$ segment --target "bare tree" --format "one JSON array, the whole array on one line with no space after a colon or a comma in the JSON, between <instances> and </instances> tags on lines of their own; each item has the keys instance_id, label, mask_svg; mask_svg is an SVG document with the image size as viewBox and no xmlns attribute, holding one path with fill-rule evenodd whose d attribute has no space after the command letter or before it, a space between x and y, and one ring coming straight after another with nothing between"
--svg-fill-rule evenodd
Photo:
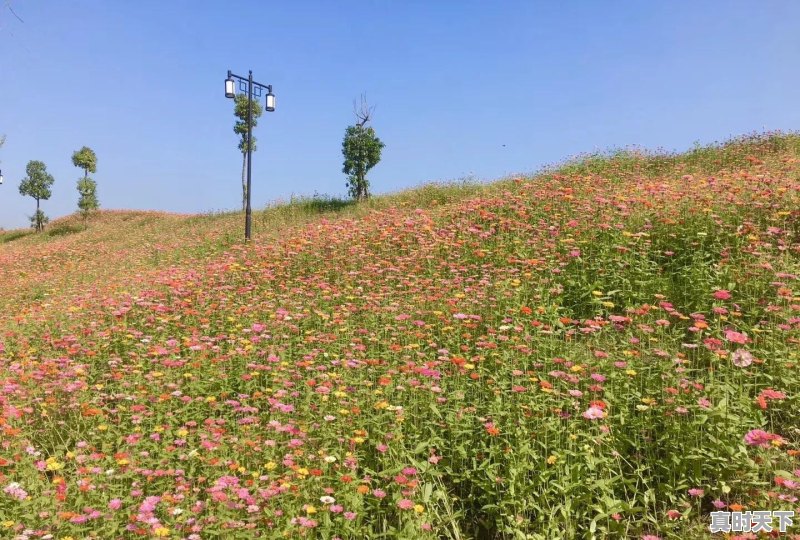
<instances>
[{"instance_id":1,"label":"bare tree","mask_svg":"<svg viewBox=\"0 0 800 540\"><path fill-rule=\"evenodd\" d=\"M357 106L356 100L353 101L353 110L357 121L356 124L359 127L363 127L371 118L372 114L375 110L375 106L369 106L366 98L366 94L361 94L360 98L360 102Z\"/></svg>"}]
</instances>

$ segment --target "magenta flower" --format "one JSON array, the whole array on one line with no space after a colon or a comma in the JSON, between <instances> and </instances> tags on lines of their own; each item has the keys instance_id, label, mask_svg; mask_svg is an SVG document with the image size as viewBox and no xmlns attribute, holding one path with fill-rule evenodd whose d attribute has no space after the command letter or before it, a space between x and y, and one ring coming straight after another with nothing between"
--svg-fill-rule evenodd
<instances>
[{"instance_id":1,"label":"magenta flower","mask_svg":"<svg viewBox=\"0 0 800 540\"><path fill-rule=\"evenodd\" d=\"M769 447L772 441L782 442L784 440L779 435L773 434L760 429L753 429L744 436L744 440L748 445L765 448Z\"/></svg>"},{"instance_id":2,"label":"magenta flower","mask_svg":"<svg viewBox=\"0 0 800 540\"><path fill-rule=\"evenodd\" d=\"M704 490L699 488L693 488L688 490L688 494L692 497L702 497L704 494Z\"/></svg>"}]
</instances>

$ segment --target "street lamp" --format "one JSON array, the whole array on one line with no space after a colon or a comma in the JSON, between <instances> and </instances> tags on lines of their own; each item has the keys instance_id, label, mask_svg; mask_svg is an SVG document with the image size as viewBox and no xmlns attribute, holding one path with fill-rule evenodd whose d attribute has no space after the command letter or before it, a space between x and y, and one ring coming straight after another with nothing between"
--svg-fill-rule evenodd
<instances>
[{"instance_id":1,"label":"street lamp","mask_svg":"<svg viewBox=\"0 0 800 540\"><path fill-rule=\"evenodd\" d=\"M249 76L246 78L233 74L229 69L225 83L225 98L235 98L235 86L234 79L239 81L240 91L246 91L248 96L248 119L247 150L247 176L246 199L245 236L246 241L251 239L251 182L252 134L252 103L253 97L261 97L263 90L267 90L265 110L269 112L274 112L275 108L275 97L272 92L272 85L264 85L253 81L252 71L249 71Z\"/></svg>"},{"instance_id":2,"label":"street lamp","mask_svg":"<svg viewBox=\"0 0 800 540\"><path fill-rule=\"evenodd\" d=\"M3 177L1 169L0 171L0 185L4 184L3 183Z\"/></svg>"}]
</instances>

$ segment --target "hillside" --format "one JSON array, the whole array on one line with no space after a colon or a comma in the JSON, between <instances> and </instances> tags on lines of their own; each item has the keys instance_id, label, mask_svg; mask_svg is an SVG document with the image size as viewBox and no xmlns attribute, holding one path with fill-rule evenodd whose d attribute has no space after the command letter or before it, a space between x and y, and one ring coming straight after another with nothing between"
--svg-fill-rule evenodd
<instances>
[{"instance_id":1,"label":"hillside","mask_svg":"<svg viewBox=\"0 0 800 540\"><path fill-rule=\"evenodd\" d=\"M85 226L75 216L54 222L45 234L0 233L0 406L0 534L63 538L281 538L402 539L707 538L711 510L800 510L800 291L800 135L764 135L672 156L630 151L583 157L535 175L486 185L428 186L355 206L330 200L303 200L255 213L254 243L241 245L241 214L186 216L133 212L102 212Z\"/></svg>"}]
</instances>

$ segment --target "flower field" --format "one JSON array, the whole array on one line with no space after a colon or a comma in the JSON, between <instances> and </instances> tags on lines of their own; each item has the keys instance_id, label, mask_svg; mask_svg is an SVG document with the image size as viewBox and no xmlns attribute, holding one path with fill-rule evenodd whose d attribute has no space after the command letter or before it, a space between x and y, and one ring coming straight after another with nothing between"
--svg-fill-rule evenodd
<instances>
[{"instance_id":1,"label":"flower field","mask_svg":"<svg viewBox=\"0 0 800 540\"><path fill-rule=\"evenodd\" d=\"M62 224L63 235L0 233L0 389L0 538L344 539L706 539L711 510L770 510L800 509L800 136L766 134L675 156L628 152L571 161L558 168L485 186L432 186L355 206L277 207L255 216L255 242L241 245L241 215L177 216L106 212L86 229Z\"/></svg>"}]
</instances>

